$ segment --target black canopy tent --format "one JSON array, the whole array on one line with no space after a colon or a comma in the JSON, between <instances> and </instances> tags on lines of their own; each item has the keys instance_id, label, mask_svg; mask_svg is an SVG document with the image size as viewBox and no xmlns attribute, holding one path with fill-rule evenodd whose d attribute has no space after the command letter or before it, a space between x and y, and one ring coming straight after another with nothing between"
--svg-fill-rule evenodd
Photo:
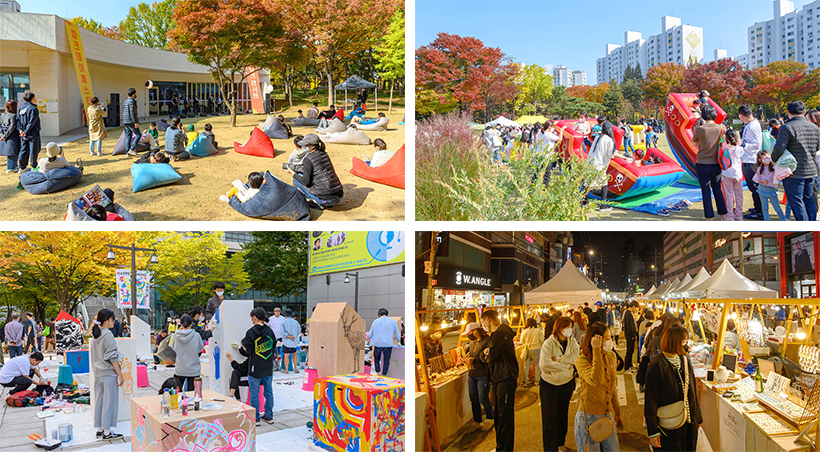
<instances>
[{"instance_id":1,"label":"black canopy tent","mask_svg":"<svg viewBox=\"0 0 820 452\"><path fill-rule=\"evenodd\" d=\"M345 107L347 107L347 103L348 99L347 92L350 89L375 89L375 111L377 111L378 92L376 84L367 81L355 75L350 77L342 83L335 86L335 90L345 90Z\"/></svg>"}]
</instances>

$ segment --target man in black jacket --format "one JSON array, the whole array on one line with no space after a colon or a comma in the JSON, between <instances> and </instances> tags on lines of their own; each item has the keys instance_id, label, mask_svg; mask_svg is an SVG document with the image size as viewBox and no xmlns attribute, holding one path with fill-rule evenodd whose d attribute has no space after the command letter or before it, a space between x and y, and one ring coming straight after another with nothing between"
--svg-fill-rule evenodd
<instances>
[{"instance_id":1,"label":"man in black jacket","mask_svg":"<svg viewBox=\"0 0 820 452\"><path fill-rule=\"evenodd\" d=\"M273 397L272 382L274 351L277 340L273 332L267 324L268 318L265 308L257 307L252 310L250 315L253 325L247 332L241 343L240 354L248 357L248 377L250 404L256 411L256 425L260 426L259 386L263 386L265 402L263 419L269 424L273 424Z\"/></svg>"},{"instance_id":2,"label":"man in black jacket","mask_svg":"<svg viewBox=\"0 0 820 452\"><path fill-rule=\"evenodd\" d=\"M213 288L215 296L208 300L204 314L206 322L209 322L223 302L227 298L224 294L225 286L224 282L218 281L214 283Z\"/></svg>"},{"instance_id":3,"label":"man in black jacket","mask_svg":"<svg viewBox=\"0 0 820 452\"><path fill-rule=\"evenodd\" d=\"M515 427L514 416L514 403L519 369L515 354L515 347L513 341L516 333L508 326L500 323L498 312L487 308L481 315L481 322L485 329L491 332L489 346L485 351L482 360L489 364L488 375L493 388L495 414L496 452L513 451Z\"/></svg>"},{"instance_id":4,"label":"man in black jacket","mask_svg":"<svg viewBox=\"0 0 820 452\"><path fill-rule=\"evenodd\" d=\"M808 120L805 116L805 104L801 101L791 101L787 107L789 119L780 129L771 155L772 161L777 162L787 149L797 161L797 167L790 176L783 180L783 185L789 205L797 221L815 221L817 213L817 207L814 200L814 190L815 180L818 175L818 167L815 157L820 148L820 129Z\"/></svg>"},{"instance_id":5,"label":"man in black jacket","mask_svg":"<svg viewBox=\"0 0 820 452\"><path fill-rule=\"evenodd\" d=\"M554 325L556 320L560 318L560 314L555 307L550 307L550 316L545 323L545 327L544 336L547 340L552 334Z\"/></svg>"},{"instance_id":6,"label":"man in black jacket","mask_svg":"<svg viewBox=\"0 0 820 452\"><path fill-rule=\"evenodd\" d=\"M210 330L205 330L200 326L199 322L203 321L204 316L202 307L196 305L191 311L190 315L195 322L193 328L200 336L204 342L214 335Z\"/></svg>"},{"instance_id":7,"label":"man in black jacket","mask_svg":"<svg viewBox=\"0 0 820 452\"><path fill-rule=\"evenodd\" d=\"M626 343L626 354L624 368L625 371L630 371L633 366L633 356L636 342L638 337L637 332L637 324L634 317L634 315L640 310L638 301L633 301L629 306L626 312L624 313L622 325Z\"/></svg>"}]
</instances>

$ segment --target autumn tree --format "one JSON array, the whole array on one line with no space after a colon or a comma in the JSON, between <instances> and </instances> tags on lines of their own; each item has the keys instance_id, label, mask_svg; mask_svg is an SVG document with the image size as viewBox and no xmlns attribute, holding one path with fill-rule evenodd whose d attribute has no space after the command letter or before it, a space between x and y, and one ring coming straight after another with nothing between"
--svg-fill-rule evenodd
<instances>
[{"instance_id":1,"label":"autumn tree","mask_svg":"<svg viewBox=\"0 0 820 452\"><path fill-rule=\"evenodd\" d=\"M107 260L108 244L121 244L130 243L135 239L136 233L130 232L72 232L30 231L28 232L0 232L0 247L18 268L30 275L29 283L36 280L43 290L49 294L50 299L56 302L62 310L71 313L85 297L93 295L109 296L113 294L116 286L114 282L114 270L117 264L126 264L126 256L120 252L115 261ZM130 256L127 262L130 266Z\"/></svg>"},{"instance_id":2,"label":"autumn tree","mask_svg":"<svg viewBox=\"0 0 820 452\"><path fill-rule=\"evenodd\" d=\"M168 304L171 309L187 311L196 306L203 306L209 297L212 286L215 281L223 281L226 286L226 291L241 294L248 290L248 275L243 266L243 253L236 253L230 257L226 257L228 246L221 241L222 233L212 232L189 232L187 233L160 233L154 237L159 263L152 266L153 278L152 283L164 302Z\"/></svg>"},{"instance_id":3,"label":"autumn tree","mask_svg":"<svg viewBox=\"0 0 820 452\"><path fill-rule=\"evenodd\" d=\"M252 233L255 240L244 245L245 258L244 262L245 270L249 275L251 287L257 290L263 290L275 297L282 297L305 294L307 290L308 260L308 232L302 231L286 231L278 232L258 231Z\"/></svg>"},{"instance_id":4,"label":"autumn tree","mask_svg":"<svg viewBox=\"0 0 820 452\"><path fill-rule=\"evenodd\" d=\"M487 121L491 120L491 115L505 113L505 104L513 102L519 90L516 80L519 70L519 65L508 61L500 66L489 78L481 90L486 107L484 110L484 116Z\"/></svg>"},{"instance_id":5,"label":"autumn tree","mask_svg":"<svg viewBox=\"0 0 820 452\"><path fill-rule=\"evenodd\" d=\"M567 88L567 95L574 97L578 97L594 103L599 103L603 101L605 93L610 90L610 82L603 82L596 85L579 85Z\"/></svg>"},{"instance_id":6,"label":"autumn tree","mask_svg":"<svg viewBox=\"0 0 820 452\"><path fill-rule=\"evenodd\" d=\"M141 46L159 49L169 50L168 31L174 27L173 12L177 0L164 0L159 2L147 3L140 3L136 6L131 6L126 19L120 22L119 27L123 40Z\"/></svg>"},{"instance_id":7,"label":"autumn tree","mask_svg":"<svg viewBox=\"0 0 820 452\"><path fill-rule=\"evenodd\" d=\"M328 104L333 104L334 88L336 84L338 67L341 63L374 46L388 30L388 22L385 18L391 18L396 10L403 7L402 0L353 0L340 2L335 0L300 0L287 2L275 0L264 0L276 14L287 19L286 23L289 28L303 38L303 42L313 59L321 68L326 78L328 89ZM367 77L372 74L361 74Z\"/></svg>"},{"instance_id":8,"label":"autumn tree","mask_svg":"<svg viewBox=\"0 0 820 452\"><path fill-rule=\"evenodd\" d=\"M622 104L624 101L624 97L619 84L614 78L610 82L610 89L606 91L603 97L603 104L607 112L611 115L613 119L617 117L621 110Z\"/></svg>"},{"instance_id":9,"label":"autumn tree","mask_svg":"<svg viewBox=\"0 0 820 452\"><path fill-rule=\"evenodd\" d=\"M680 92L686 67L675 63L660 63L649 68L643 81L642 85L644 98L648 103L654 107L664 105L669 94L673 92Z\"/></svg>"},{"instance_id":10,"label":"autumn tree","mask_svg":"<svg viewBox=\"0 0 820 452\"><path fill-rule=\"evenodd\" d=\"M119 26L106 27L100 23L92 19L85 18L81 17L76 17L70 20L70 22L81 27L113 39L119 40L123 39Z\"/></svg>"},{"instance_id":11,"label":"autumn tree","mask_svg":"<svg viewBox=\"0 0 820 452\"><path fill-rule=\"evenodd\" d=\"M520 95L516 107L520 108L521 105L529 103L536 104L541 104L551 97L554 85L552 76L548 72L545 67L534 64L521 66L517 82L520 87Z\"/></svg>"},{"instance_id":12,"label":"autumn tree","mask_svg":"<svg viewBox=\"0 0 820 452\"><path fill-rule=\"evenodd\" d=\"M231 116L230 122L232 127L236 127L236 98L238 90L252 73L270 65L274 62L285 63L294 51L292 47L300 45L284 27L285 17L270 9L262 3L243 0L178 0L173 17L175 25L168 33L171 48L186 52L190 61L208 67L213 78L219 85L222 98L226 100Z\"/></svg>"},{"instance_id":13,"label":"autumn tree","mask_svg":"<svg viewBox=\"0 0 820 452\"><path fill-rule=\"evenodd\" d=\"M794 100L802 100L807 103L813 97L817 96L820 89L817 78L810 73L805 63L790 61L775 61L763 67L755 68L748 72L748 77L750 89L743 92L743 98L754 104L771 105L776 112L781 112L785 110L788 103Z\"/></svg>"},{"instance_id":14,"label":"autumn tree","mask_svg":"<svg viewBox=\"0 0 820 452\"><path fill-rule=\"evenodd\" d=\"M704 64L698 64L685 68L681 85L683 92L696 93L705 89L710 93L710 97L720 105L729 105L737 102L741 92L745 89L746 83L742 66L737 62L728 58L724 58Z\"/></svg>"},{"instance_id":15,"label":"autumn tree","mask_svg":"<svg viewBox=\"0 0 820 452\"><path fill-rule=\"evenodd\" d=\"M390 91L389 112L392 112L392 105L394 89L396 80L403 80L405 73L405 16L403 8L398 8L390 20L388 30L381 42L376 48L376 58L378 62L376 66L381 77L390 81Z\"/></svg>"},{"instance_id":16,"label":"autumn tree","mask_svg":"<svg viewBox=\"0 0 820 452\"><path fill-rule=\"evenodd\" d=\"M489 85L491 77L496 71L501 63L503 55L499 48L486 47L480 39L444 33L439 33L436 39L430 44L420 47L416 52L416 87L434 93L439 103L444 104L456 100L462 111L469 109L480 111L487 108L484 90ZM436 108L422 105L424 109L434 110ZM417 108L421 101L417 100Z\"/></svg>"}]
</instances>

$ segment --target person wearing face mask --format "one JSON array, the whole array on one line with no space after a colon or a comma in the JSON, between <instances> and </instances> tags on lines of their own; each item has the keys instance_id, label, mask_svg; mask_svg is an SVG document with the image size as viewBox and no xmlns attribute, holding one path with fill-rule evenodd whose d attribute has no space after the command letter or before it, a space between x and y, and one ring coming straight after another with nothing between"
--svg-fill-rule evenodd
<instances>
[{"instance_id":1,"label":"person wearing face mask","mask_svg":"<svg viewBox=\"0 0 820 452\"><path fill-rule=\"evenodd\" d=\"M462 336L467 337L470 341L466 347L466 357L461 360L469 366L468 377L468 387L474 423L470 426L470 430L480 429L486 431L493 427L493 406L490 400L490 385L488 381L488 371L489 365L480 359L489 345L489 336L478 322L471 322L466 326ZM486 422L482 419L482 405L487 418Z\"/></svg>"},{"instance_id":2,"label":"person wearing face mask","mask_svg":"<svg viewBox=\"0 0 820 452\"><path fill-rule=\"evenodd\" d=\"M302 164L302 172L296 172L290 168L286 170L293 175L293 185L305 195L311 208L324 210L340 203L344 195L343 186L326 151L325 145L316 134L308 134L300 141L296 143L305 154Z\"/></svg>"},{"instance_id":3,"label":"person wearing face mask","mask_svg":"<svg viewBox=\"0 0 820 452\"><path fill-rule=\"evenodd\" d=\"M218 281L213 284L213 289L215 293L215 296L209 299L206 306L205 313L205 321L208 322L210 321L223 301L231 298L227 298L224 294L225 286L224 282Z\"/></svg>"},{"instance_id":4,"label":"person wearing face mask","mask_svg":"<svg viewBox=\"0 0 820 452\"><path fill-rule=\"evenodd\" d=\"M516 335L514 331L507 325L500 323L498 312L491 309L485 309L481 316L482 326L491 333L488 348L484 350L481 360L488 364L488 376L492 385L495 423L496 443L496 452L508 451L512 452L514 448L515 423L514 418L514 405L516 385L519 369L515 354L515 347L513 341Z\"/></svg>"},{"instance_id":5,"label":"person wearing face mask","mask_svg":"<svg viewBox=\"0 0 820 452\"><path fill-rule=\"evenodd\" d=\"M555 321L553 334L543 344L540 351L540 367L541 371L540 392L542 423L543 450L564 452L568 449L564 446L568 428L569 407L571 398L576 386L573 369L573 365L580 354L580 347L574 336L574 322L568 317L561 317Z\"/></svg>"},{"instance_id":6,"label":"person wearing face mask","mask_svg":"<svg viewBox=\"0 0 820 452\"><path fill-rule=\"evenodd\" d=\"M540 375L539 358L541 351L542 344L544 343L544 332L539 328L534 318L529 318L526 323L526 327L522 332L520 338L520 342L526 346L527 350L527 356L524 365L524 372L522 386L527 387L529 380L529 371L531 363L535 365L535 374L531 384L534 385L540 380Z\"/></svg>"},{"instance_id":7,"label":"person wearing face mask","mask_svg":"<svg viewBox=\"0 0 820 452\"><path fill-rule=\"evenodd\" d=\"M580 355L575 362L580 381L578 408L574 422L575 432L575 443L580 451L588 445L590 451L610 452L620 450L616 429L622 428L623 424L621 419L617 391L616 368L617 364L612 337L605 323L595 322L588 327L581 346ZM611 435L599 442L594 442L588 432L588 426L603 418L607 418L612 422Z\"/></svg>"},{"instance_id":8,"label":"person wearing face mask","mask_svg":"<svg viewBox=\"0 0 820 452\"><path fill-rule=\"evenodd\" d=\"M695 452L697 444L698 428L702 422L693 367L685 349L688 333L682 325L674 324L667 329L661 340L661 353L652 359L647 370L647 376L645 396L645 416L647 432L654 451L682 451ZM659 409L683 402L684 417L682 425L659 415Z\"/></svg>"}]
</instances>

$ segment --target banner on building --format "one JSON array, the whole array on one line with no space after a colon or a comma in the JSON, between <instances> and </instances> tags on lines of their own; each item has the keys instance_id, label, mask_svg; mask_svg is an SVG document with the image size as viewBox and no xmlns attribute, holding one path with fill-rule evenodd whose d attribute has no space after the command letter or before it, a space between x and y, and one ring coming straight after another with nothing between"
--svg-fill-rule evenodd
<instances>
[{"instance_id":1,"label":"banner on building","mask_svg":"<svg viewBox=\"0 0 820 452\"><path fill-rule=\"evenodd\" d=\"M131 269L116 269L117 305L120 308L131 308L133 300L131 294ZM146 271L137 271L137 308L142 309L148 309L150 306L150 274Z\"/></svg>"},{"instance_id":2,"label":"banner on building","mask_svg":"<svg viewBox=\"0 0 820 452\"><path fill-rule=\"evenodd\" d=\"M246 68L250 73L248 77L248 81L251 97L252 108L254 113L261 114L265 112L264 105L264 100L261 91L258 73L253 67Z\"/></svg>"},{"instance_id":3,"label":"banner on building","mask_svg":"<svg viewBox=\"0 0 820 452\"><path fill-rule=\"evenodd\" d=\"M405 259L405 251L406 237L404 231L312 231L310 235L310 266L309 275L315 275L395 263L403 263Z\"/></svg>"},{"instance_id":4,"label":"banner on building","mask_svg":"<svg viewBox=\"0 0 820 452\"><path fill-rule=\"evenodd\" d=\"M79 26L66 21L66 30L70 52L71 51L83 103L86 109L90 106L90 99L94 97L91 81L89 67L88 67L80 34Z\"/></svg>"}]
</instances>

